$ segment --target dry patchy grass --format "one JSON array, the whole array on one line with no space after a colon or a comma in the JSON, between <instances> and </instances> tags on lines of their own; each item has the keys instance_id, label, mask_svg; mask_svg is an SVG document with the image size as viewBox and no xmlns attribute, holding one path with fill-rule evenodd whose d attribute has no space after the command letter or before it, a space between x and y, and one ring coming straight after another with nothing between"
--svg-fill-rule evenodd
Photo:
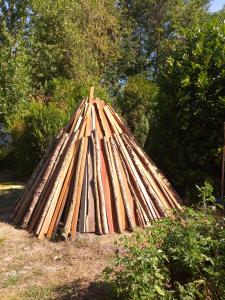
<instances>
[{"instance_id":1,"label":"dry patchy grass","mask_svg":"<svg viewBox=\"0 0 225 300\"><path fill-rule=\"evenodd\" d=\"M93 234L89 234L79 235L75 242L53 242L46 240L40 240L29 235L26 231L17 229L12 225L6 222L7 219L2 214L6 215L9 211L4 211L0 215L0 300L26 300L31 299L38 300L53 299L57 300L76 299L110 299L107 287L96 283L96 280L106 265L109 258L115 250L114 242L117 237L116 235L104 236L100 237ZM0 198L0 207L4 201L4 207L8 207L1 196ZM11 206L11 202L9 195L6 196ZM9 189L14 189L11 185ZM0 192L0 196L5 194Z\"/></svg>"}]
</instances>

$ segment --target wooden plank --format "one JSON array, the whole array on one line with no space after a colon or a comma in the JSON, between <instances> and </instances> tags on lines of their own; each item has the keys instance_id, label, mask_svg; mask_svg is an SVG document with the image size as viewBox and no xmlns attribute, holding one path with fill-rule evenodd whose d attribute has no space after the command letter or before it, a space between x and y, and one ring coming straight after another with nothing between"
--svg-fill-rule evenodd
<instances>
[{"instance_id":1,"label":"wooden plank","mask_svg":"<svg viewBox=\"0 0 225 300\"><path fill-rule=\"evenodd\" d=\"M52 235L52 234L56 232L59 221L62 214L63 209L65 205L65 201L66 201L69 190L70 185L72 181L75 164L75 161L77 153L79 147L79 143L77 142L76 141L75 148L75 149L72 160L70 165L65 179L63 185L60 195L57 202L56 206L50 225L48 229L47 236L49 239Z\"/></svg>"},{"instance_id":2,"label":"wooden plank","mask_svg":"<svg viewBox=\"0 0 225 300\"><path fill-rule=\"evenodd\" d=\"M81 196L80 205L79 222L79 232L86 232L86 225L87 207L88 187L88 167L87 163L88 161L86 159L84 174L82 189Z\"/></svg>"},{"instance_id":3,"label":"wooden plank","mask_svg":"<svg viewBox=\"0 0 225 300\"><path fill-rule=\"evenodd\" d=\"M94 105L95 109L95 120L96 132L95 130L96 134L96 135L100 140L103 139L104 133L103 134L103 129L100 118L97 112L96 105L96 104Z\"/></svg>"},{"instance_id":4,"label":"wooden plank","mask_svg":"<svg viewBox=\"0 0 225 300\"><path fill-rule=\"evenodd\" d=\"M80 207L81 195L82 188L84 177L85 165L87 157L87 147L88 139L87 137L83 137L85 138L81 138L84 140L84 144L82 154L81 163L78 181L76 192L75 194L74 192L75 200L75 205L74 209L73 214L71 225L71 239L74 240L75 238L77 227L78 216Z\"/></svg>"},{"instance_id":5,"label":"wooden plank","mask_svg":"<svg viewBox=\"0 0 225 300\"><path fill-rule=\"evenodd\" d=\"M96 221L96 229L97 233L102 234L102 228L100 210L100 204L98 187L97 174L97 156L95 144L95 139L94 135L95 131L94 131L91 137L93 153L93 183L94 189L95 203Z\"/></svg>"},{"instance_id":6,"label":"wooden plank","mask_svg":"<svg viewBox=\"0 0 225 300\"><path fill-rule=\"evenodd\" d=\"M145 177L142 166L135 153L132 149L126 142L125 140L124 140L126 147L133 161L135 167L138 172L145 187L149 195L151 200L153 203L153 207L156 207L156 214L158 217L167 215L166 214L166 212L162 204L161 205L161 200L159 199L154 191L151 187L146 178Z\"/></svg>"},{"instance_id":7,"label":"wooden plank","mask_svg":"<svg viewBox=\"0 0 225 300\"><path fill-rule=\"evenodd\" d=\"M88 203L87 208L86 227L86 231L89 232L94 232L95 230L95 211L94 192L94 181L93 183L94 178L93 162L93 151L92 147L91 138L89 138L88 149L88 193Z\"/></svg>"},{"instance_id":8,"label":"wooden plank","mask_svg":"<svg viewBox=\"0 0 225 300\"><path fill-rule=\"evenodd\" d=\"M126 228L126 222L125 211L123 203L122 196L118 179L116 171L115 162L113 156L113 152L110 141L107 143L108 147L110 161L112 174L111 180L112 184L113 182L114 190L115 208L116 212L118 227L118 231L119 233L125 230Z\"/></svg>"},{"instance_id":9,"label":"wooden plank","mask_svg":"<svg viewBox=\"0 0 225 300\"><path fill-rule=\"evenodd\" d=\"M47 167L44 173L43 174L41 179L37 187L33 193L33 196L30 203L29 208L26 213L24 217L22 228L26 228L31 216L38 201L40 195L44 189L45 186L52 172L54 167L57 163L59 161L60 155L64 149L65 146L68 140L68 133L64 134L61 140L55 148L55 149L51 157Z\"/></svg>"},{"instance_id":10,"label":"wooden plank","mask_svg":"<svg viewBox=\"0 0 225 300\"><path fill-rule=\"evenodd\" d=\"M71 138L71 143L68 149L66 156L64 160L58 176L55 182L54 181L54 186L50 196L46 204L37 228L34 233L37 234L40 239L44 237L44 236L47 232L48 227L54 211L55 207L57 201L62 187L63 181L68 170L72 158L75 145L75 141L77 137L75 133L72 139Z\"/></svg>"},{"instance_id":11,"label":"wooden plank","mask_svg":"<svg viewBox=\"0 0 225 300\"><path fill-rule=\"evenodd\" d=\"M101 140L100 143L100 161L101 175L104 195L106 211L108 224L109 229L109 233L113 233L115 232L114 228L112 212L111 200L112 196L110 187L108 173L109 173L107 164L106 159L106 154L104 148L103 140Z\"/></svg>"},{"instance_id":12,"label":"wooden plank","mask_svg":"<svg viewBox=\"0 0 225 300\"><path fill-rule=\"evenodd\" d=\"M107 218L105 201L103 183L102 184L101 167L101 162L100 143L98 138L96 134L95 136L95 140L96 158L97 179L97 180L99 195L100 212L101 216L102 230L104 234L108 233L109 231Z\"/></svg>"},{"instance_id":13,"label":"wooden plank","mask_svg":"<svg viewBox=\"0 0 225 300\"><path fill-rule=\"evenodd\" d=\"M28 195L30 191L33 187L35 183L37 180L38 175L42 172L43 172L43 167L51 152L54 148L58 141L60 140L61 136L59 136L49 147L47 151L45 153L43 157L37 165L34 170L32 174L23 191L17 199L13 206L12 211L13 218L15 218L18 213L18 211L21 206Z\"/></svg>"},{"instance_id":14,"label":"wooden plank","mask_svg":"<svg viewBox=\"0 0 225 300\"><path fill-rule=\"evenodd\" d=\"M51 157L51 152L53 151L54 147L60 141L59 137L49 148L50 150L46 152L45 157L40 163L34 172L32 176L32 187L30 182L29 184L30 186L20 199L14 209L13 216L13 220L15 224L19 224L22 223L24 214L31 200L31 198L36 188L39 183L44 172L48 165L48 163Z\"/></svg>"},{"instance_id":15,"label":"wooden plank","mask_svg":"<svg viewBox=\"0 0 225 300\"><path fill-rule=\"evenodd\" d=\"M112 189L111 206L113 221L113 227L115 232L117 227L117 232L121 233L122 231L122 227L120 219L119 203L118 192L118 188L115 177L116 176L114 168L114 164L112 160L112 154L110 155L111 148L109 151L109 140L108 142L106 138L104 138L104 147L106 154L106 160L108 165L109 173L110 180Z\"/></svg>"},{"instance_id":16,"label":"wooden plank","mask_svg":"<svg viewBox=\"0 0 225 300\"><path fill-rule=\"evenodd\" d=\"M119 158L116 147L113 137L111 137L110 140L112 147L112 152L114 159L116 172L120 187L123 203L128 221L129 227L129 229L134 230L135 225L134 223L134 219L131 210L130 205L129 207L127 192L126 192L124 184L121 173L121 169L119 167L119 161L118 163Z\"/></svg>"},{"instance_id":17,"label":"wooden plank","mask_svg":"<svg viewBox=\"0 0 225 300\"><path fill-rule=\"evenodd\" d=\"M171 207L175 207L182 210L182 208L179 203L181 201L178 195L168 182L163 181L163 176L161 170L158 169L149 158L147 158L145 154L137 145L134 141L130 140L130 142L134 147L134 148L137 152L139 156L140 157L157 184L164 196L169 202ZM168 185L170 186L170 190L168 190ZM172 197L172 201L171 203L171 199Z\"/></svg>"},{"instance_id":18,"label":"wooden plank","mask_svg":"<svg viewBox=\"0 0 225 300\"><path fill-rule=\"evenodd\" d=\"M104 106L104 111L108 119L108 121L112 128L114 133L117 134L122 134L122 130L118 124L113 117L108 107L109 106Z\"/></svg>"},{"instance_id":19,"label":"wooden plank","mask_svg":"<svg viewBox=\"0 0 225 300\"><path fill-rule=\"evenodd\" d=\"M119 169L120 170L123 184L123 186L125 190L127 196L128 204L130 208L130 211L132 215L132 217L135 221L134 204L134 200L132 194L132 193L128 184L129 176L130 175L126 172L125 165L123 162L123 159L120 153L117 148L117 158Z\"/></svg>"},{"instance_id":20,"label":"wooden plank","mask_svg":"<svg viewBox=\"0 0 225 300\"><path fill-rule=\"evenodd\" d=\"M75 173L74 185L72 193L72 200L70 205L69 210L66 221L64 227L64 234L65 238L67 238L69 233L71 233L71 227L74 211L76 203L76 196L78 188L79 177L81 166L82 159L84 146L85 140L84 138L81 138L80 146L79 146L77 162Z\"/></svg>"},{"instance_id":21,"label":"wooden plank","mask_svg":"<svg viewBox=\"0 0 225 300\"><path fill-rule=\"evenodd\" d=\"M121 159L121 164L122 162L124 173L125 171L126 178L128 185L128 187L132 197L134 208L134 215L136 222L136 224L141 226L145 226L145 223L144 218L142 212L142 211L140 208L140 204L137 193L136 192L134 188L134 186L131 182L132 179L130 179L129 172L123 159Z\"/></svg>"},{"instance_id":22,"label":"wooden plank","mask_svg":"<svg viewBox=\"0 0 225 300\"><path fill-rule=\"evenodd\" d=\"M90 89L89 100L90 103L94 98L94 87L93 85Z\"/></svg>"},{"instance_id":23,"label":"wooden plank","mask_svg":"<svg viewBox=\"0 0 225 300\"><path fill-rule=\"evenodd\" d=\"M100 118L104 133L104 136L105 134L106 138L109 138L112 134L113 133L108 123L108 121L104 112L103 113L103 108L99 99L96 104L99 117Z\"/></svg>"},{"instance_id":24,"label":"wooden plank","mask_svg":"<svg viewBox=\"0 0 225 300\"><path fill-rule=\"evenodd\" d=\"M142 206L144 207L145 211L148 216L149 220L150 220L155 218L153 210L150 210L146 202L147 201L149 201L149 198L147 193L143 185L137 172L134 167L132 162L127 152L127 151L123 145L122 143L122 146L119 140L117 140L121 137L119 136L114 135L115 140L118 147L129 172L130 176L134 178L133 182L138 193L141 201ZM140 186L141 184L141 188Z\"/></svg>"},{"instance_id":25,"label":"wooden plank","mask_svg":"<svg viewBox=\"0 0 225 300\"><path fill-rule=\"evenodd\" d=\"M65 132L67 132L71 135L74 131L74 129L80 116L82 116L82 114L84 111L85 104L87 103L87 98L84 98L81 102L77 109L72 116L70 120L65 128Z\"/></svg>"}]
</instances>

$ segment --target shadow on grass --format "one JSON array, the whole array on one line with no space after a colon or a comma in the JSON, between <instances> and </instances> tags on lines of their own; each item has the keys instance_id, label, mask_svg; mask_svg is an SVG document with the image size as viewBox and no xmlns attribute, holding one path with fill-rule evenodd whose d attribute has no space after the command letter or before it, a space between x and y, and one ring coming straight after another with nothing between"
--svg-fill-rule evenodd
<instances>
[{"instance_id":1,"label":"shadow on grass","mask_svg":"<svg viewBox=\"0 0 225 300\"><path fill-rule=\"evenodd\" d=\"M21 193L22 193L23 187L21 184L15 183L8 182L4 183L0 183L0 221L6 222L10 222L10 215L11 209L13 206L15 202Z\"/></svg>"},{"instance_id":2,"label":"shadow on grass","mask_svg":"<svg viewBox=\"0 0 225 300\"><path fill-rule=\"evenodd\" d=\"M63 286L61 286L54 288L54 292L59 295L51 299L58 300L67 300L71 299L90 300L111 300L116 299L112 296L112 292L111 289L109 285L103 282L93 282L88 285L86 284L84 280L80 279L73 282Z\"/></svg>"}]
</instances>

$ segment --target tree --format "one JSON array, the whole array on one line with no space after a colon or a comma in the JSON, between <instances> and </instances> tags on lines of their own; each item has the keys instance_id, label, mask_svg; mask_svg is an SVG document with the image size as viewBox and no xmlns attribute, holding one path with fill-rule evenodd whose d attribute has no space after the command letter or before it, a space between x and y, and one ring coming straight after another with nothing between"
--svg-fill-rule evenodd
<instances>
[{"instance_id":1,"label":"tree","mask_svg":"<svg viewBox=\"0 0 225 300\"><path fill-rule=\"evenodd\" d=\"M190 25L201 21L207 17L207 8L209 4L209 0L191 0L187 1L181 0L119 0L119 6L125 19L129 20L129 24L132 24L133 30L132 35L133 39L131 45L135 53L135 63L127 70L128 74L134 74L145 71L149 73L149 76L154 77L157 73L159 65L164 64L166 58L168 54L168 49L171 41L177 38L176 34L179 28L189 27Z\"/></svg>"},{"instance_id":2,"label":"tree","mask_svg":"<svg viewBox=\"0 0 225 300\"><path fill-rule=\"evenodd\" d=\"M26 48L26 42L24 36L27 26L27 21L26 21L28 13L26 9L27 7L27 1L2 1L0 5L0 70L1 68L0 77L0 121L5 123L8 118L16 112L19 106L25 102L30 90L30 82L28 58Z\"/></svg>"},{"instance_id":3,"label":"tree","mask_svg":"<svg viewBox=\"0 0 225 300\"><path fill-rule=\"evenodd\" d=\"M222 147L222 132L225 113L225 67L224 63L225 47L225 32L224 15L217 16L211 16L200 25L195 25L180 31L179 38L173 43L170 54L165 65L161 67L158 79L160 90L158 102L155 113L154 124L150 129L146 146L148 150L156 160L161 168L166 171L169 176L172 180L179 188L183 195L194 190L196 182L200 185L207 179L216 182L220 173L220 147Z\"/></svg>"}]
</instances>

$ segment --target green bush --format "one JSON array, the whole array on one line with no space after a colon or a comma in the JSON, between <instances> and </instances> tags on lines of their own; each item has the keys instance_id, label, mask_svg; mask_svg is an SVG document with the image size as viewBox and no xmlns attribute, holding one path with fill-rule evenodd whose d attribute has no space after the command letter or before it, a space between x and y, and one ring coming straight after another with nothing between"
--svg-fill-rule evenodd
<instances>
[{"instance_id":1,"label":"green bush","mask_svg":"<svg viewBox=\"0 0 225 300\"><path fill-rule=\"evenodd\" d=\"M7 131L12 134L13 142L10 148L10 152L0 151L0 161L1 167L6 167L18 170L17 171L18 175L22 176L29 176L37 162L43 155L45 151L60 131L68 121L74 112L84 96L89 95L89 87L86 85L79 84L72 80L67 80L59 77L52 80L49 87L52 93L51 97L43 94L39 94L23 103L18 104L18 110L7 119ZM108 98L106 90L100 86L96 87L95 95L107 100Z\"/></svg>"},{"instance_id":2,"label":"green bush","mask_svg":"<svg viewBox=\"0 0 225 300\"><path fill-rule=\"evenodd\" d=\"M158 88L156 84L146 78L142 73L138 75L129 77L129 78L124 88L123 95L119 101L118 100L119 104L121 111L125 118L129 127L136 138L143 147L148 133L152 118L152 114L158 92Z\"/></svg>"},{"instance_id":3,"label":"green bush","mask_svg":"<svg viewBox=\"0 0 225 300\"><path fill-rule=\"evenodd\" d=\"M18 115L11 120L9 125L14 141L12 152L8 158L14 162L14 167L20 175L27 176L31 173L34 167L45 151L57 135L68 119L68 116L64 109L55 103L54 102L46 104L41 102L31 101L30 105L23 114L18 111Z\"/></svg>"},{"instance_id":4,"label":"green bush","mask_svg":"<svg viewBox=\"0 0 225 300\"><path fill-rule=\"evenodd\" d=\"M118 250L115 255L112 265L104 270L104 279L111 285L115 298L124 299L142 300L161 299L218 299L225 299L225 218L218 216L218 212L208 209L202 209L195 211L190 208L181 213L174 219L165 219L154 222L151 227L145 230L139 230L130 237L124 237L118 244Z\"/></svg>"},{"instance_id":5,"label":"green bush","mask_svg":"<svg viewBox=\"0 0 225 300\"><path fill-rule=\"evenodd\" d=\"M202 24L182 29L179 33L179 39L172 43L169 51L169 55L166 64L160 66L157 83L158 82L160 90L155 111L154 120L151 127L146 144L146 149L159 167L164 171L181 194L187 198L193 200L197 199L196 190L194 190L195 184L202 185L206 178L212 182L218 193L220 184L221 150L223 143L223 125L225 110L225 66L224 62L225 48L225 34L224 13L219 17L213 16L204 21L204 19Z\"/></svg>"}]
</instances>

